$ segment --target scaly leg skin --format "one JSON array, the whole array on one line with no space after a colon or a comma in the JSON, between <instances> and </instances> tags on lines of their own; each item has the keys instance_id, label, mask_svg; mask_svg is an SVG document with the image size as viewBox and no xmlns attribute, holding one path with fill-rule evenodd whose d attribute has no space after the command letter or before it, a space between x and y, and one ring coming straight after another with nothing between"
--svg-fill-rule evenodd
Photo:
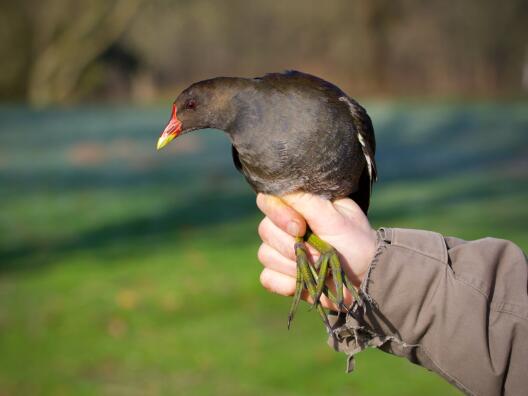
<instances>
[{"instance_id":1,"label":"scaly leg skin","mask_svg":"<svg viewBox=\"0 0 528 396\"><path fill-rule=\"evenodd\" d=\"M321 255L320 259L317 261L320 262L319 272L317 276L318 285L316 297L314 300L314 304L318 303L323 290L328 273L328 267L329 267L333 277L336 296L334 302L340 310L348 310L343 301L343 284L350 291L355 301L361 306L361 302L357 290L343 272L337 253L333 247L321 239L309 229L304 236L304 240L314 247Z\"/></svg>"},{"instance_id":2,"label":"scaly leg skin","mask_svg":"<svg viewBox=\"0 0 528 396\"><path fill-rule=\"evenodd\" d=\"M325 256L320 256L319 258L313 266L310 266L311 271L313 276L316 281L316 283L319 278L319 273L316 271L327 273L327 271L324 267L328 265L328 260L325 260ZM333 292L329 290L325 282L321 283L317 283L317 287L316 291L318 292L317 296L320 298L320 295L324 294L327 298L337 306L337 300ZM320 269L322 265L324 269ZM321 290L321 294L319 294L320 288ZM315 306L312 304L312 308Z\"/></svg>"},{"instance_id":3,"label":"scaly leg skin","mask_svg":"<svg viewBox=\"0 0 528 396\"><path fill-rule=\"evenodd\" d=\"M307 289L310 296L311 296L318 311L329 332L331 327L325 310L319 303L317 296L318 285L314 276L314 270L311 266L308 258L308 254L302 237L297 237L295 245L295 250L297 266L296 287L292 303L288 317L288 329L290 326L301 298L302 292L305 288Z\"/></svg>"},{"instance_id":4,"label":"scaly leg skin","mask_svg":"<svg viewBox=\"0 0 528 396\"><path fill-rule=\"evenodd\" d=\"M299 262L299 258L297 258L297 263L296 282L296 286L291 307L289 313L287 326L289 330L291 325L291 324L301 298L302 293L303 289L303 280L300 268ZM297 248L296 253L297 255Z\"/></svg>"}]
</instances>

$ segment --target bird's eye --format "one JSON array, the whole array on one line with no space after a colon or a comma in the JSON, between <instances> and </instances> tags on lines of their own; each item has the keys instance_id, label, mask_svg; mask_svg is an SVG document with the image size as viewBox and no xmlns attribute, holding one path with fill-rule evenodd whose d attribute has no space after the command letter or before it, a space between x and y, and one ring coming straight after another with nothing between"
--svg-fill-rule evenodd
<instances>
[{"instance_id":1,"label":"bird's eye","mask_svg":"<svg viewBox=\"0 0 528 396\"><path fill-rule=\"evenodd\" d=\"M185 103L184 108L185 106L185 109L193 110L195 109L197 104L195 99L188 99Z\"/></svg>"}]
</instances>

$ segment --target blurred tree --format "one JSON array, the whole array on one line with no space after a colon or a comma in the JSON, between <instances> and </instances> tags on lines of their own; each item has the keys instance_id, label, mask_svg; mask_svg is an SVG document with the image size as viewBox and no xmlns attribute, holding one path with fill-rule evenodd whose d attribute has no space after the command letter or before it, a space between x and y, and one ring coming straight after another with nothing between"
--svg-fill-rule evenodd
<instances>
[{"instance_id":1,"label":"blurred tree","mask_svg":"<svg viewBox=\"0 0 528 396\"><path fill-rule=\"evenodd\" d=\"M137 12L143 0L92 0L88 2L75 2L64 0L48 0L45 7L28 7L30 19L34 30L33 60L29 74L28 97L31 102L39 105L57 102L63 102L74 95L76 87L84 70L92 62L118 39Z\"/></svg>"},{"instance_id":2,"label":"blurred tree","mask_svg":"<svg viewBox=\"0 0 528 396\"><path fill-rule=\"evenodd\" d=\"M355 0L336 0L322 4L316 0L291 0L282 2L230 0L95 0L80 2L73 0L19 0L15 2L0 2L0 42L5 54L0 61L0 100L26 99L37 105L90 98L132 97L139 100L172 95L188 82L217 75L255 75L288 68L298 68L334 81L355 95L507 95L523 93L522 82L528 33L528 2L524 0L506 0L498 7L494 0L469 0L455 3L438 0ZM134 62L125 64L112 57L125 54ZM108 48L120 49L109 53Z\"/></svg>"},{"instance_id":3,"label":"blurred tree","mask_svg":"<svg viewBox=\"0 0 528 396\"><path fill-rule=\"evenodd\" d=\"M138 11L143 0L94 0L82 2L67 0L48 0L44 2L36 0L23 0L19 6L6 6L5 20L13 16L16 22L12 24L12 28L19 28L10 38L14 46L21 45L20 58L30 58L30 62L26 65L25 86L27 99L33 104L40 105L65 102L74 98L80 78L87 67L119 38Z\"/></svg>"}]
</instances>

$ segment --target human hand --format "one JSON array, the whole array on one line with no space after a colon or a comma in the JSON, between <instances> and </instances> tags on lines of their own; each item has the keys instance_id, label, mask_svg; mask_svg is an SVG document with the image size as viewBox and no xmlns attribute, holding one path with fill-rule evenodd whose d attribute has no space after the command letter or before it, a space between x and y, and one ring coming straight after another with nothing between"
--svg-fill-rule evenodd
<instances>
[{"instance_id":1,"label":"human hand","mask_svg":"<svg viewBox=\"0 0 528 396\"><path fill-rule=\"evenodd\" d=\"M287 296L293 295L295 288L296 265L294 248L296 236L303 236L306 231L307 224L313 232L326 242L330 244L338 251L342 267L346 275L356 287L360 285L375 254L377 241L376 231L371 228L367 218L357 204L352 200L347 198L331 202L320 197L306 193L294 193L281 198L263 194L257 195L257 206L266 216L260 223L258 231L263 242L258 251L258 258L265 267L260 276L261 283L269 291ZM324 307L336 310L336 306L322 295L321 302ZM344 288L345 305L351 305L352 297L348 289ZM313 263L318 257L319 253L308 245L310 255ZM310 301L306 293L303 298ZM332 288L332 282L328 282L328 286Z\"/></svg>"}]
</instances>

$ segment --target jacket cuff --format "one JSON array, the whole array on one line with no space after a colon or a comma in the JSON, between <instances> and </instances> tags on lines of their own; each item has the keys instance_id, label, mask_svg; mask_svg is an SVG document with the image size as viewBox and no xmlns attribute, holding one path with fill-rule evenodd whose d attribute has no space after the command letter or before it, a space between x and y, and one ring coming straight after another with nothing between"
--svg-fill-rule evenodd
<instances>
[{"instance_id":1,"label":"jacket cuff","mask_svg":"<svg viewBox=\"0 0 528 396\"><path fill-rule=\"evenodd\" d=\"M330 335L327 343L337 351L345 353L347 357L346 373L351 373L355 367L355 355L368 347L378 347L384 344L387 340L387 336L375 333L366 325L362 319L363 314L368 310L367 306L373 304L373 299L368 295L367 290L372 274L387 248L388 244L384 236L384 229L377 230L377 248L373 259L367 271L367 273L358 291L360 301L354 303L350 311L346 314L332 312L328 315L333 335Z\"/></svg>"},{"instance_id":2,"label":"jacket cuff","mask_svg":"<svg viewBox=\"0 0 528 396\"><path fill-rule=\"evenodd\" d=\"M405 290L412 286L412 279L406 279L405 270L407 262L406 258L400 256L399 249L403 247L428 256L439 262L447 262L447 252L444 240L440 234L424 231L384 228L380 228L377 233L378 239L376 252L359 290L360 301L354 303L350 311L346 314L333 313L329 315L333 336L329 337L328 344L337 351L345 353L348 357L346 372L354 371L354 355L368 347L373 347L402 356L412 357L412 349L419 345L403 340L395 322L387 320L387 316L403 318L407 315L403 312L412 302L404 299ZM398 307L392 312L387 312L386 299L392 298L394 294L398 294Z\"/></svg>"}]
</instances>

